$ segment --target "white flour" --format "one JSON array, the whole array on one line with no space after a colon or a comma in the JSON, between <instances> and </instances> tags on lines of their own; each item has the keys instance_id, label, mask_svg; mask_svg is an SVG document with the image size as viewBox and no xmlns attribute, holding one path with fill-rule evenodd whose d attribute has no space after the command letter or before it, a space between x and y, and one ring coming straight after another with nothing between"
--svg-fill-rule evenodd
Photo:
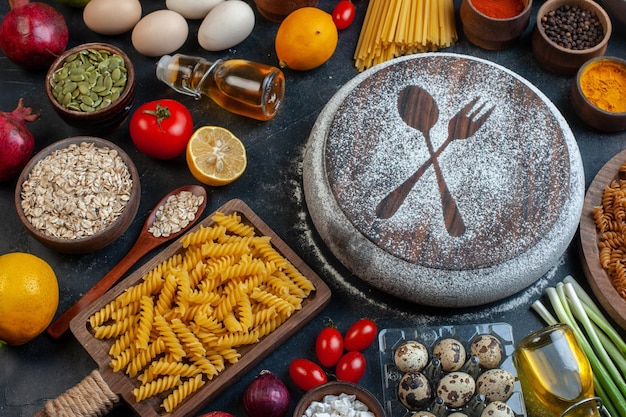
<instances>
[{"instance_id":1,"label":"white flour","mask_svg":"<svg viewBox=\"0 0 626 417\"><path fill-rule=\"evenodd\" d=\"M331 277L336 285L340 286L353 302L362 306L369 306L362 309L370 311L380 311L394 316L401 320L406 320L421 326L430 326L441 320L440 316L421 313L417 314L406 311L398 311L397 307L384 304L378 300L374 299L352 284L336 269L332 266L331 261L324 256L323 252L313 237L313 232L309 226L309 215L304 208L304 197L300 180L290 180L293 199L302 210L298 213L299 223L293 226L299 231L301 250L313 255L323 270L317 272L320 276ZM554 276L557 271L558 264L532 285L504 301L490 306L477 312L465 312L449 316L451 320L470 323L479 322L485 317L517 310L522 307L530 305L531 301L539 297L547 286L554 280ZM302 178L302 157L294 159L291 163L295 178ZM564 260L560 258L559 264L563 264Z\"/></svg>"}]
</instances>

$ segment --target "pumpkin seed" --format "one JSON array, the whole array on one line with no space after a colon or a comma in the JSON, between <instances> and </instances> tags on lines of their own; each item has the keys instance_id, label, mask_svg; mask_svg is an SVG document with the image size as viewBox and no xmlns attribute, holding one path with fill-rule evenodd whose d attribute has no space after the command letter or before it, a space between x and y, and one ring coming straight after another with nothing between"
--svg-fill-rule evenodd
<instances>
[{"instance_id":1,"label":"pumpkin seed","mask_svg":"<svg viewBox=\"0 0 626 417\"><path fill-rule=\"evenodd\" d=\"M66 59L62 67L55 71L50 79L51 89L56 100L62 105L71 110L90 112L107 107L117 100L127 85L127 70L122 58L105 50L89 49L74 53Z\"/></svg>"},{"instance_id":2,"label":"pumpkin seed","mask_svg":"<svg viewBox=\"0 0 626 417\"><path fill-rule=\"evenodd\" d=\"M81 94L86 95L88 95L90 92L90 87L88 83L83 81L78 83L78 88Z\"/></svg>"}]
</instances>

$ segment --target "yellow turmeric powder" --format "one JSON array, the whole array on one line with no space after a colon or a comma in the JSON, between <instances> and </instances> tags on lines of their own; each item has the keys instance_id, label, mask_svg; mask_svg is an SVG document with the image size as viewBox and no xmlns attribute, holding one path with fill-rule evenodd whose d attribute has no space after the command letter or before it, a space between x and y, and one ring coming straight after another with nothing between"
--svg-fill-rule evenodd
<instances>
[{"instance_id":1,"label":"yellow turmeric powder","mask_svg":"<svg viewBox=\"0 0 626 417\"><path fill-rule=\"evenodd\" d=\"M583 93L589 101L599 108L611 112L626 112L626 66L620 63L604 59L592 63L585 69L580 78L580 86Z\"/></svg>"}]
</instances>

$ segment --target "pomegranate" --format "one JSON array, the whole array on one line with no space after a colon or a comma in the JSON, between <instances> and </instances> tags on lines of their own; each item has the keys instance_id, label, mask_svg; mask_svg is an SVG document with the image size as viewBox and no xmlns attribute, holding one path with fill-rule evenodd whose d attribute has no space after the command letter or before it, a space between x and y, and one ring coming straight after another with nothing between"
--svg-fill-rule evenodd
<instances>
[{"instance_id":1,"label":"pomegranate","mask_svg":"<svg viewBox=\"0 0 626 417\"><path fill-rule=\"evenodd\" d=\"M31 157L34 149L34 138L32 134L26 127L26 122L31 122L35 120L39 117L39 113L32 113L31 108L27 108L23 106L23 101L20 97L17 108L13 111L9 113L0 111L0 182L5 182L18 175Z\"/></svg>"},{"instance_id":2,"label":"pomegranate","mask_svg":"<svg viewBox=\"0 0 626 417\"><path fill-rule=\"evenodd\" d=\"M67 46L69 35L68 28L64 17L57 9L43 2L29 2L29 0L9 0L10 10L5 16L0 27L0 46L5 55L11 60L29 70L38 70L47 69L57 56L64 52Z\"/></svg>"}]
</instances>

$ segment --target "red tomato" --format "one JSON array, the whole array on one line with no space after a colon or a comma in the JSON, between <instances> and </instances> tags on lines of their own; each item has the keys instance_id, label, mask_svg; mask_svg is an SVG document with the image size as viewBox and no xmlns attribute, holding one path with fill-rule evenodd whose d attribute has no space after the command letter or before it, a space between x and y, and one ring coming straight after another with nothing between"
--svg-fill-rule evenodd
<instances>
[{"instance_id":1,"label":"red tomato","mask_svg":"<svg viewBox=\"0 0 626 417\"><path fill-rule=\"evenodd\" d=\"M363 354L358 351L351 351L343 355L337 364L335 372L338 380L346 381L356 383L363 377L366 369L366 360Z\"/></svg>"},{"instance_id":2,"label":"red tomato","mask_svg":"<svg viewBox=\"0 0 626 417\"><path fill-rule=\"evenodd\" d=\"M162 99L142 104L132 115L129 123L130 135L133 142L138 149L149 156L158 159L172 159L184 153L188 142L194 130L192 116L188 109L178 101L170 99Z\"/></svg>"},{"instance_id":3,"label":"red tomato","mask_svg":"<svg viewBox=\"0 0 626 417\"><path fill-rule=\"evenodd\" d=\"M318 360L323 366L330 367L335 365L341 357L343 353L344 347L343 339L341 333L336 328L330 327L325 327L318 335L316 339L315 349L317 358Z\"/></svg>"},{"instance_id":4,"label":"red tomato","mask_svg":"<svg viewBox=\"0 0 626 417\"><path fill-rule=\"evenodd\" d=\"M345 29L351 25L355 18L356 13L356 9L351 0L341 0L335 7L333 10L332 15L333 20L337 29L341 30Z\"/></svg>"},{"instance_id":5,"label":"red tomato","mask_svg":"<svg viewBox=\"0 0 626 417\"><path fill-rule=\"evenodd\" d=\"M289 374L294 383L300 388L307 391L317 386L327 382L327 376L320 366L310 360L302 359L296 359L291 362L289 369Z\"/></svg>"},{"instance_id":6,"label":"red tomato","mask_svg":"<svg viewBox=\"0 0 626 417\"><path fill-rule=\"evenodd\" d=\"M344 347L349 351L361 351L367 348L375 339L377 335L377 326L371 319L360 319L349 328L345 334L344 339Z\"/></svg>"}]
</instances>

